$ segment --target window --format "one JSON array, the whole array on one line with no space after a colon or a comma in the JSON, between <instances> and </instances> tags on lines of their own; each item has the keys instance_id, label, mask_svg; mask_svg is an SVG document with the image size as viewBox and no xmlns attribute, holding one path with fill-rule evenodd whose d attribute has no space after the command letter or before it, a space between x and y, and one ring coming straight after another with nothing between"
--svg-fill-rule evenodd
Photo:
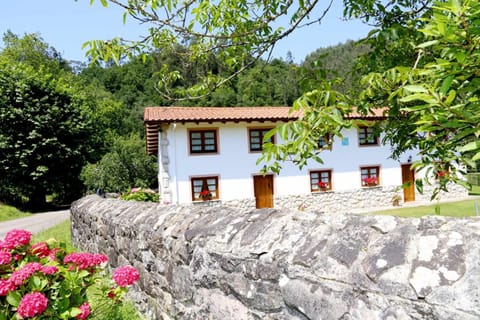
<instances>
[{"instance_id":1,"label":"window","mask_svg":"<svg viewBox=\"0 0 480 320\"><path fill-rule=\"evenodd\" d=\"M192 196L192 201L206 201L214 199L219 199L218 186L218 177L203 177L191 178Z\"/></svg>"},{"instance_id":2,"label":"window","mask_svg":"<svg viewBox=\"0 0 480 320\"><path fill-rule=\"evenodd\" d=\"M330 134L326 134L326 135L319 138L318 143L318 149L327 149L331 150L332 146L331 136Z\"/></svg>"},{"instance_id":3,"label":"window","mask_svg":"<svg viewBox=\"0 0 480 320\"><path fill-rule=\"evenodd\" d=\"M380 183L379 176L380 178L380 167L378 166L373 166L369 167L362 167L360 168L361 172L361 182L362 186L366 187L371 186L378 186Z\"/></svg>"},{"instance_id":4,"label":"window","mask_svg":"<svg viewBox=\"0 0 480 320\"><path fill-rule=\"evenodd\" d=\"M330 170L324 170L320 171L311 171L310 174L310 178L311 190L312 192L323 191L332 190L332 171Z\"/></svg>"},{"instance_id":5,"label":"window","mask_svg":"<svg viewBox=\"0 0 480 320\"><path fill-rule=\"evenodd\" d=\"M359 127L358 129L359 139L359 143L361 146L372 145L378 145L379 143L378 137L375 133L375 129L372 127Z\"/></svg>"},{"instance_id":6,"label":"window","mask_svg":"<svg viewBox=\"0 0 480 320\"><path fill-rule=\"evenodd\" d=\"M262 151L262 147L264 142L263 140L265 135L272 129L270 128L252 128L250 129L249 130L249 149L251 152ZM275 143L274 142L274 136L272 136L267 142Z\"/></svg>"},{"instance_id":7,"label":"window","mask_svg":"<svg viewBox=\"0 0 480 320\"><path fill-rule=\"evenodd\" d=\"M189 130L190 148L190 153L196 154L201 153L216 153L218 148L217 147L217 130Z\"/></svg>"}]
</instances>

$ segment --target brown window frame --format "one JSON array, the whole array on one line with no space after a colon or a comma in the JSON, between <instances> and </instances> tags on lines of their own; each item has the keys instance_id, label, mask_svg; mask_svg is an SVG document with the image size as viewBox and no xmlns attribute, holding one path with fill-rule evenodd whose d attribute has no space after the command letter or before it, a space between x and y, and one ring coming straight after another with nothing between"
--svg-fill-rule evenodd
<instances>
[{"instance_id":1,"label":"brown window frame","mask_svg":"<svg viewBox=\"0 0 480 320\"><path fill-rule=\"evenodd\" d=\"M315 192L330 191L333 189L332 184L332 172L334 172L330 169L323 169L321 170L311 170L309 175L310 177L310 186L311 192ZM321 182L327 182L328 186L324 189L320 188L319 183ZM322 177L322 174L327 174L326 180L328 180L329 181L325 181L324 177ZM313 175L318 175L318 177L313 177Z\"/></svg>"},{"instance_id":2,"label":"brown window frame","mask_svg":"<svg viewBox=\"0 0 480 320\"><path fill-rule=\"evenodd\" d=\"M379 144L379 138L377 134L376 135L375 130L373 127L369 126L361 126L359 127L358 128L358 137L359 145L362 146L378 146ZM369 139L372 135L374 139L374 141L369 141ZM363 134L364 138L361 138Z\"/></svg>"},{"instance_id":3,"label":"brown window frame","mask_svg":"<svg viewBox=\"0 0 480 320\"><path fill-rule=\"evenodd\" d=\"M332 150L332 138L331 134L327 133L327 134L319 138L317 142L317 148L321 150Z\"/></svg>"},{"instance_id":4,"label":"brown window frame","mask_svg":"<svg viewBox=\"0 0 480 320\"><path fill-rule=\"evenodd\" d=\"M379 165L373 165L371 166L364 166L360 167L360 175L361 183L362 187L370 187L379 186L381 182L380 179L380 169L381 169ZM374 176L376 180L376 184L370 184L365 181L366 178L370 179L373 178ZM366 170L368 174L363 174L365 173L361 172ZM376 172L374 175L372 172L374 169Z\"/></svg>"},{"instance_id":5,"label":"brown window frame","mask_svg":"<svg viewBox=\"0 0 480 320\"><path fill-rule=\"evenodd\" d=\"M191 177L190 179L191 185L191 189L192 201L203 201L216 200L220 199L219 192L219 176L202 176L200 177ZM203 197L199 194L204 190L210 191L210 194ZM209 184L209 180L214 180L214 184ZM215 186L215 190L210 190L210 186ZM201 184L195 183L195 182L200 180ZM200 185L200 188L197 187Z\"/></svg>"},{"instance_id":6,"label":"brown window frame","mask_svg":"<svg viewBox=\"0 0 480 320\"><path fill-rule=\"evenodd\" d=\"M214 154L218 153L218 129L188 129L189 145L189 153L197 155L198 154ZM206 150L206 147L212 145L204 142L211 137L204 137L208 133L213 133L214 146L214 150ZM193 142L194 140L193 135L196 134L200 134L200 144L194 144ZM200 146L202 150L193 150L193 146ZM195 140L199 140L196 137Z\"/></svg>"},{"instance_id":7,"label":"brown window frame","mask_svg":"<svg viewBox=\"0 0 480 320\"><path fill-rule=\"evenodd\" d=\"M263 147L264 141L263 141L265 134L269 131L273 129L272 127L257 127L253 128L249 128L248 131L249 151L250 152L261 152L263 151ZM252 132L258 132L260 141L259 143L252 143ZM272 135L269 142L275 144L275 135ZM260 144L260 148L252 148L252 144Z\"/></svg>"}]
</instances>

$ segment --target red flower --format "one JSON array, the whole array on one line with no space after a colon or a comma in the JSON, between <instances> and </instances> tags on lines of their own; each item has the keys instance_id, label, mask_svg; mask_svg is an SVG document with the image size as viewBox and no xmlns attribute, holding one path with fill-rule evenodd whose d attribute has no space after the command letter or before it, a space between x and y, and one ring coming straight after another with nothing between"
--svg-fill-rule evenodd
<instances>
[{"instance_id":1,"label":"red flower","mask_svg":"<svg viewBox=\"0 0 480 320\"><path fill-rule=\"evenodd\" d=\"M48 303L48 299L42 293L38 292L27 294L23 296L19 304L17 312L20 317L27 317L31 318L37 315L41 314L47 309Z\"/></svg>"},{"instance_id":2,"label":"red flower","mask_svg":"<svg viewBox=\"0 0 480 320\"><path fill-rule=\"evenodd\" d=\"M361 180L363 181L365 185L377 185L378 183L377 178L374 176L370 177L366 177Z\"/></svg>"},{"instance_id":3,"label":"red flower","mask_svg":"<svg viewBox=\"0 0 480 320\"><path fill-rule=\"evenodd\" d=\"M81 253L71 253L64 257L64 263L66 264L70 263L74 266L72 267L76 267L80 270L88 269L88 268L97 266L108 261L108 259L105 255L101 254Z\"/></svg>"},{"instance_id":4,"label":"red flower","mask_svg":"<svg viewBox=\"0 0 480 320\"><path fill-rule=\"evenodd\" d=\"M113 279L120 287L124 287L128 285L131 285L139 279L139 275L138 271L134 268L130 266L122 266L115 270L112 277Z\"/></svg>"},{"instance_id":5,"label":"red flower","mask_svg":"<svg viewBox=\"0 0 480 320\"><path fill-rule=\"evenodd\" d=\"M80 313L77 317L76 315L76 319L84 320L90 315L91 311L90 305L86 302L79 307L80 311L81 309L81 315Z\"/></svg>"},{"instance_id":6,"label":"red flower","mask_svg":"<svg viewBox=\"0 0 480 320\"><path fill-rule=\"evenodd\" d=\"M111 299L115 299L116 297L116 295L114 291L112 290L110 290L107 295L107 297Z\"/></svg>"},{"instance_id":7,"label":"red flower","mask_svg":"<svg viewBox=\"0 0 480 320\"><path fill-rule=\"evenodd\" d=\"M22 285L25 281L26 280L37 271L41 270L43 266L39 263L35 262L30 262L32 263L28 263L19 270L13 272L10 277L10 281L15 285L18 286Z\"/></svg>"},{"instance_id":8,"label":"red flower","mask_svg":"<svg viewBox=\"0 0 480 320\"><path fill-rule=\"evenodd\" d=\"M4 243L10 250L18 247L24 245L29 245L32 233L26 230L13 229L7 233L4 239Z\"/></svg>"},{"instance_id":9,"label":"red flower","mask_svg":"<svg viewBox=\"0 0 480 320\"><path fill-rule=\"evenodd\" d=\"M56 273L58 270L59 269L55 266L43 266L41 270L39 271L46 275L50 275Z\"/></svg>"},{"instance_id":10,"label":"red flower","mask_svg":"<svg viewBox=\"0 0 480 320\"><path fill-rule=\"evenodd\" d=\"M11 279L0 279L0 297L3 296L7 296L8 292L17 290L16 289L16 286L9 280Z\"/></svg>"},{"instance_id":11,"label":"red flower","mask_svg":"<svg viewBox=\"0 0 480 320\"><path fill-rule=\"evenodd\" d=\"M201 197L209 196L210 194L209 190L205 190L207 189L203 190L199 193Z\"/></svg>"},{"instance_id":12,"label":"red flower","mask_svg":"<svg viewBox=\"0 0 480 320\"><path fill-rule=\"evenodd\" d=\"M326 188L328 187L328 183L326 182L320 181L318 184L319 187L322 188Z\"/></svg>"},{"instance_id":13,"label":"red flower","mask_svg":"<svg viewBox=\"0 0 480 320\"><path fill-rule=\"evenodd\" d=\"M10 263L12 258L12 254L9 252L0 252L0 265L5 265Z\"/></svg>"},{"instance_id":14,"label":"red flower","mask_svg":"<svg viewBox=\"0 0 480 320\"><path fill-rule=\"evenodd\" d=\"M438 171L437 174L437 176L441 178L446 176L446 172L444 171Z\"/></svg>"},{"instance_id":15,"label":"red flower","mask_svg":"<svg viewBox=\"0 0 480 320\"><path fill-rule=\"evenodd\" d=\"M31 250L32 254L37 255L40 259L49 255L50 251L46 242L40 242L31 246Z\"/></svg>"}]
</instances>

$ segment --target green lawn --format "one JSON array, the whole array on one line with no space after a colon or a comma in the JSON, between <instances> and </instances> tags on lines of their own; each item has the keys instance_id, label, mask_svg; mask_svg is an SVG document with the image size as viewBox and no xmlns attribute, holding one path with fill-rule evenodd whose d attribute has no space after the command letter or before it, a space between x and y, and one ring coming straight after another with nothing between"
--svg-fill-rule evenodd
<instances>
[{"instance_id":1,"label":"green lawn","mask_svg":"<svg viewBox=\"0 0 480 320\"><path fill-rule=\"evenodd\" d=\"M478 209L480 212L480 198L477 199L453 202L441 203L439 204L440 210L440 216L463 217L476 215L475 207L475 203L477 203ZM372 212L372 214L391 215L402 217L419 217L427 215L437 215L435 210L436 204L426 206L410 207L406 207L381 211Z\"/></svg>"},{"instance_id":2,"label":"green lawn","mask_svg":"<svg viewBox=\"0 0 480 320\"><path fill-rule=\"evenodd\" d=\"M31 215L31 214L27 212L23 212L19 210L14 207L6 205L0 203L0 222L17 219L18 218L25 217Z\"/></svg>"},{"instance_id":3,"label":"green lawn","mask_svg":"<svg viewBox=\"0 0 480 320\"><path fill-rule=\"evenodd\" d=\"M472 185L472 189L469 192L470 195L480 195L480 186Z\"/></svg>"}]
</instances>

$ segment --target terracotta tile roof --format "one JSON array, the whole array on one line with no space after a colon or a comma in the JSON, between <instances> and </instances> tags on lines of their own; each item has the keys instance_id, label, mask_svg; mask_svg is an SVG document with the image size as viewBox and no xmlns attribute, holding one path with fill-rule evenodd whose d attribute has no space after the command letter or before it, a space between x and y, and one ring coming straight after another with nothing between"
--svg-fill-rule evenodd
<instances>
[{"instance_id":1,"label":"terracotta tile roof","mask_svg":"<svg viewBox=\"0 0 480 320\"><path fill-rule=\"evenodd\" d=\"M144 119L145 123L154 123L191 122L237 121L265 121L269 120L276 121L285 121L297 119L302 113L297 111L290 114L290 107L147 107L144 111ZM348 117L354 119L358 118L367 119L379 119L385 117L383 113L386 109L376 109L374 113L366 116L354 112Z\"/></svg>"},{"instance_id":2,"label":"terracotta tile roof","mask_svg":"<svg viewBox=\"0 0 480 320\"><path fill-rule=\"evenodd\" d=\"M166 123L177 122L201 122L206 121L210 122L217 121L252 121L263 120L261 121L271 120L276 121L297 119L300 114L299 112L295 112L289 115L290 107L147 107L144 112L144 122Z\"/></svg>"},{"instance_id":3,"label":"terracotta tile roof","mask_svg":"<svg viewBox=\"0 0 480 320\"><path fill-rule=\"evenodd\" d=\"M147 107L144 111L144 122L146 127L147 145L147 150L148 154L156 154L158 147L158 132L160 124L167 124L175 122L183 123L188 122L236 122L245 121L249 122L254 121L289 121L298 119L303 113L298 111L290 113L290 107L214 107L158 107ZM363 119L380 120L385 118L385 108L378 108L373 113L366 116L360 114L355 111L347 118L354 119Z\"/></svg>"}]
</instances>

